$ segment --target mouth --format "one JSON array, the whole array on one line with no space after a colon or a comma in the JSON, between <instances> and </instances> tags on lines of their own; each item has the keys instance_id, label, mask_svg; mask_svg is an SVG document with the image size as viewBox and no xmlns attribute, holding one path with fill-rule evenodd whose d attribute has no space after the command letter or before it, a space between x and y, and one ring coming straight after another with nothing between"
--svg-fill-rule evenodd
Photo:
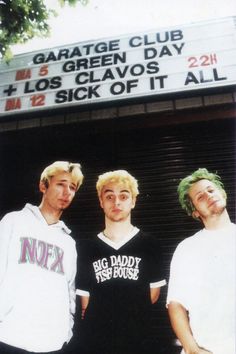
<instances>
[{"instance_id":1,"label":"mouth","mask_svg":"<svg viewBox=\"0 0 236 354\"><path fill-rule=\"evenodd\" d=\"M121 212L123 210L119 209L113 209L112 212L117 213Z\"/></svg>"},{"instance_id":2,"label":"mouth","mask_svg":"<svg viewBox=\"0 0 236 354\"><path fill-rule=\"evenodd\" d=\"M216 204L219 200L214 200L209 203L209 207L210 207Z\"/></svg>"}]
</instances>

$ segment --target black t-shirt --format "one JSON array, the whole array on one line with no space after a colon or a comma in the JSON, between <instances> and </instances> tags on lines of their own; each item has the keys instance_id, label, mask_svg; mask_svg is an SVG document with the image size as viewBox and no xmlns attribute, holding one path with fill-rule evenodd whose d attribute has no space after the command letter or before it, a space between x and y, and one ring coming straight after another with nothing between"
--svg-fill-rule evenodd
<instances>
[{"instance_id":1,"label":"black t-shirt","mask_svg":"<svg viewBox=\"0 0 236 354\"><path fill-rule=\"evenodd\" d=\"M151 303L150 298L150 283L155 283L155 287L160 287L163 280L161 273L161 261L160 248L157 244L156 239L152 238L139 231L130 239L118 248L114 248L108 239L101 234L94 240L87 240L81 241L78 245L78 270L76 282L76 287L79 291L85 291L90 293L89 304L81 328L81 340L87 348L93 348L87 352L95 354L114 353L131 354L135 348L140 349L147 336L149 324Z\"/></svg>"}]
</instances>

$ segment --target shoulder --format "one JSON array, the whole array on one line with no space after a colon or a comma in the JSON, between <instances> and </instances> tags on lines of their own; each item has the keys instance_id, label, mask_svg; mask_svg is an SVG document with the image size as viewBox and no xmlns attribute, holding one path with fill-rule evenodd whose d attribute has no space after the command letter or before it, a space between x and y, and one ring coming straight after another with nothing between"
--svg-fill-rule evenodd
<instances>
[{"instance_id":1,"label":"shoulder","mask_svg":"<svg viewBox=\"0 0 236 354\"><path fill-rule=\"evenodd\" d=\"M24 213L22 208L21 210L15 211L10 212L6 214L2 217L1 222L12 222L21 218L22 218L23 215L24 217Z\"/></svg>"},{"instance_id":2,"label":"shoulder","mask_svg":"<svg viewBox=\"0 0 236 354\"><path fill-rule=\"evenodd\" d=\"M160 241L157 235L153 236L155 235L146 232L140 231L139 232L137 235L136 244L139 249L143 251L142 252L149 256L153 255L155 257L160 257L162 253L162 249L161 246Z\"/></svg>"},{"instance_id":3,"label":"shoulder","mask_svg":"<svg viewBox=\"0 0 236 354\"><path fill-rule=\"evenodd\" d=\"M235 223L231 223L233 229L234 228L236 231L236 224Z\"/></svg>"},{"instance_id":4,"label":"shoulder","mask_svg":"<svg viewBox=\"0 0 236 354\"><path fill-rule=\"evenodd\" d=\"M157 245L155 246L159 245L159 239L158 235L153 236L155 235L145 232L144 232L140 230L138 234L137 235L137 236L143 244L150 245Z\"/></svg>"},{"instance_id":5,"label":"shoulder","mask_svg":"<svg viewBox=\"0 0 236 354\"><path fill-rule=\"evenodd\" d=\"M202 233L202 230L200 230L193 235L188 237L180 242L177 246L174 253L174 256L184 253L188 251L190 253L195 250L198 246L201 240L200 234Z\"/></svg>"},{"instance_id":6,"label":"shoulder","mask_svg":"<svg viewBox=\"0 0 236 354\"><path fill-rule=\"evenodd\" d=\"M73 239L73 235L67 233L66 231L62 230L62 231L64 234L66 239L67 239L71 246L72 247L76 249L76 242L74 238Z\"/></svg>"},{"instance_id":7,"label":"shoulder","mask_svg":"<svg viewBox=\"0 0 236 354\"><path fill-rule=\"evenodd\" d=\"M20 226L25 224L25 219L24 221L22 210L19 211L13 211L8 213L4 215L0 222L1 236L2 234L6 235L10 235L14 230L18 230Z\"/></svg>"}]
</instances>

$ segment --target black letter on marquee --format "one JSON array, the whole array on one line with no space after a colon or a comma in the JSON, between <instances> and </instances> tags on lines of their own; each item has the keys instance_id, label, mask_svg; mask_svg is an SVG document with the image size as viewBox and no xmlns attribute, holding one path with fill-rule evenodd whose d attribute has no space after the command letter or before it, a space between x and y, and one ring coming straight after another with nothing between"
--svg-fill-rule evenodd
<instances>
[{"instance_id":1,"label":"black letter on marquee","mask_svg":"<svg viewBox=\"0 0 236 354\"><path fill-rule=\"evenodd\" d=\"M13 92L14 92L18 89L16 88L14 88L12 84L8 86L8 89L6 89L2 92L7 93L7 96L11 96Z\"/></svg>"},{"instance_id":2,"label":"black letter on marquee","mask_svg":"<svg viewBox=\"0 0 236 354\"><path fill-rule=\"evenodd\" d=\"M188 72L187 75L187 77L185 81L184 85L188 85L190 83L198 84L199 82L195 76L192 72Z\"/></svg>"}]
</instances>

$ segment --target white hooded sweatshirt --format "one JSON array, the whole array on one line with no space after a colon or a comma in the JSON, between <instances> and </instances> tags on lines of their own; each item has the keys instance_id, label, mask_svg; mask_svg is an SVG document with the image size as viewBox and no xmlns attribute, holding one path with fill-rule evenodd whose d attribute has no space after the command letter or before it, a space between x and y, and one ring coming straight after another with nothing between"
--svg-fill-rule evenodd
<instances>
[{"instance_id":1,"label":"white hooded sweatshirt","mask_svg":"<svg viewBox=\"0 0 236 354\"><path fill-rule=\"evenodd\" d=\"M60 349L64 343L69 341L72 335L73 317L75 310L75 290L74 283L77 257L75 245L75 241L69 236L70 231L62 221L48 226L38 207L28 204L20 211L12 212L4 216L0 223L0 341L5 343L28 351L41 352L55 351Z\"/></svg>"}]
</instances>

